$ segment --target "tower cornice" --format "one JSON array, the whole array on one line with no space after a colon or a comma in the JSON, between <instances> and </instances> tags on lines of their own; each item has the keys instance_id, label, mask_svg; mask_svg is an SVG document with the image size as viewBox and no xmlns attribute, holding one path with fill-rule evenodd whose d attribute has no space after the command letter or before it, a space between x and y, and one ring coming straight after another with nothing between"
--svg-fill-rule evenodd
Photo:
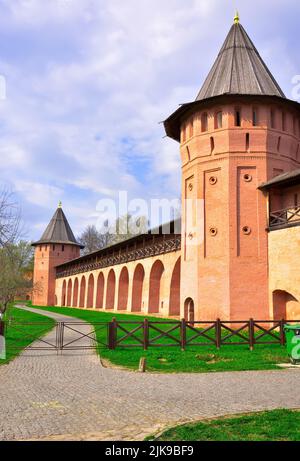
<instances>
[{"instance_id":1,"label":"tower cornice","mask_svg":"<svg viewBox=\"0 0 300 461\"><path fill-rule=\"evenodd\" d=\"M292 109L300 113L300 105L297 101L277 96L261 95L228 94L221 95L212 97L198 101L191 102L183 104L164 121L164 126L167 136L179 142L180 142L180 129L182 121L197 111L202 111L218 105L245 103L256 103L281 105L281 106Z\"/></svg>"}]
</instances>

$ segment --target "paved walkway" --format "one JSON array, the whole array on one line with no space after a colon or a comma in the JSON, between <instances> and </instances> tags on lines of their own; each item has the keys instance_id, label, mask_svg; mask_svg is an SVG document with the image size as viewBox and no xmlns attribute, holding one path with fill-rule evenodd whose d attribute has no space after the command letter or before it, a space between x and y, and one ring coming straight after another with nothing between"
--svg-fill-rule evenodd
<instances>
[{"instance_id":1,"label":"paved walkway","mask_svg":"<svg viewBox=\"0 0 300 461\"><path fill-rule=\"evenodd\" d=\"M113 369L103 368L97 356L92 351L66 351L62 356L54 352L26 351L11 363L0 367L0 440L28 439L83 440L141 440L147 435L165 426L185 421L236 413L279 408L300 408L300 370L292 369L277 371L238 372L197 374L142 374ZM63 321L74 321L74 318L47 312L47 316ZM81 325L81 329L86 333L90 329L88 325ZM68 332L68 339L72 340L72 332ZM51 341L53 332L46 336ZM44 311L32 310L41 313L45 315Z\"/></svg>"}]
</instances>

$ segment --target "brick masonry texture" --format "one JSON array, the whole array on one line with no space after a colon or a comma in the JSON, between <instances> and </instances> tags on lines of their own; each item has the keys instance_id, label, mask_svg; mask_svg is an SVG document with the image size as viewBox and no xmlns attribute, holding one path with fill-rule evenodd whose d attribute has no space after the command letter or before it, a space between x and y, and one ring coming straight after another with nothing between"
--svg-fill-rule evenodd
<instances>
[{"instance_id":1,"label":"brick masonry texture","mask_svg":"<svg viewBox=\"0 0 300 461\"><path fill-rule=\"evenodd\" d=\"M277 371L271 371L200 374L142 374L113 369L103 368L98 357L91 351L65 351L62 356L50 351L32 351L28 350L9 364L0 367L0 399L1 405L0 440L142 440L145 436L166 426L188 421L224 415L278 408L300 408L299 383L300 371L296 369ZM52 313L46 313L49 317L62 321L73 321L75 319ZM89 325L81 325L82 332L90 331ZM75 339L71 331L67 339ZM47 337L50 341L54 333L50 332ZM33 310L45 314L43 311Z\"/></svg>"}]
</instances>

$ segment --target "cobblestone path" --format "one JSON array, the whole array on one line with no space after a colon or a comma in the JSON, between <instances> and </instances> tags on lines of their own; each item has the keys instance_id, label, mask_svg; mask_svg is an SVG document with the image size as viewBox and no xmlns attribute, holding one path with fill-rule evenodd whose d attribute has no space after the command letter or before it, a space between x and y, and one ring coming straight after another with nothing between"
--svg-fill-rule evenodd
<instances>
[{"instance_id":1,"label":"cobblestone path","mask_svg":"<svg viewBox=\"0 0 300 461\"><path fill-rule=\"evenodd\" d=\"M58 440L141 440L147 435L168 425L197 419L237 413L279 408L300 408L300 395L299 390L300 370L294 369L275 371L263 371L193 374L143 374L114 369L103 368L98 357L91 351L67 351L60 355L50 351L25 351L11 363L0 367L0 440L29 440L33 439ZM48 312L47 316L62 321L73 321L75 319ZM90 329L89 325L80 325L81 330L87 333ZM46 337L50 342L55 332L51 332ZM72 340L71 330L68 334L68 339ZM46 313L34 309L35 312Z\"/></svg>"}]
</instances>

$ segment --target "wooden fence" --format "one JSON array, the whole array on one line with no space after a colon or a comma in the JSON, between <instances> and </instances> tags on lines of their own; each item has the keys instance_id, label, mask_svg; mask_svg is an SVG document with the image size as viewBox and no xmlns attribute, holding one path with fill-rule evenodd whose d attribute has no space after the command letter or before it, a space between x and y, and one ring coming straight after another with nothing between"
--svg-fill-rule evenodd
<instances>
[{"instance_id":1,"label":"wooden fence","mask_svg":"<svg viewBox=\"0 0 300 461\"><path fill-rule=\"evenodd\" d=\"M184 319L180 321L150 321L145 318L143 322L123 321L118 321L114 319L109 323L108 334L108 345L109 349L114 350L120 347L141 347L145 350L152 347L166 347L177 346L184 350L188 347L193 346L208 346L212 345L219 349L223 346L246 345L252 350L256 345L269 344L274 344L285 345L284 325L287 323L299 323L295 320L288 321L284 319L276 321L274 320L258 320L250 319L247 321L222 321L219 319L210 322L206 321L198 321L188 322Z\"/></svg>"},{"instance_id":2,"label":"wooden fence","mask_svg":"<svg viewBox=\"0 0 300 461\"><path fill-rule=\"evenodd\" d=\"M45 335L49 328L47 322L34 322L28 323L11 320L7 322L0 322L0 334L7 334L10 348L53 349L57 350L72 349L108 348L114 350L121 348L140 347L145 350L155 347L178 347L184 350L190 347L213 346L219 349L224 346L231 346L244 345L253 350L255 346L272 344L285 345L284 325L288 323L300 323L300 320L258 320L250 319L246 321L222 321L218 319L214 321L197 321L189 322L184 319L180 321L170 320L153 321L146 318L142 321L118 321L114 318L111 322L92 322L88 332L82 330L80 326L88 324L79 321L69 322L57 322L55 326L56 330L50 339L46 339ZM64 333L71 331L72 337L67 339ZM35 331L30 331L30 326L34 327ZM24 342L28 341L28 346L24 346ZM83 344L81 340L88 340Z\"/></svg>"}]
</instances>

